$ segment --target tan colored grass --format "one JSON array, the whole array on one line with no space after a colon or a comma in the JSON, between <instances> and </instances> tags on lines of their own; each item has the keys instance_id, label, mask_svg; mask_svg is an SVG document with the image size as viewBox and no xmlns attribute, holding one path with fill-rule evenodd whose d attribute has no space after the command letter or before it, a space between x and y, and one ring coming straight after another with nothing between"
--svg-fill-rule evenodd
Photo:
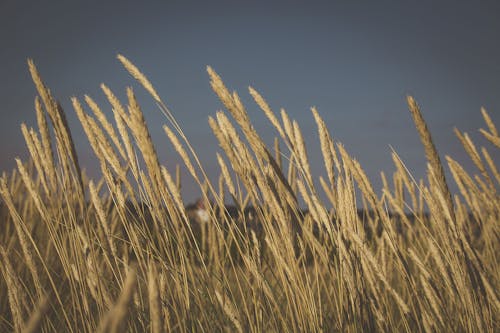
<instances>
[{"instance_id":1,"label":"tan colored grass","mask_svg":"<svg viewBox=\"0 0 500 333\"><path fill-rule=\"evenodd\" d=\"M425 153L428 160L435 173L439 188L445 197L448 209L453 216L454 213L453 204L446 180L443 168L436 148L434 144L429 130L424 120L419 107L415 101L411 96L408 96L407 100L411 114L425 150Z\"/></svg>"},{"instance_id":2,"label":"tan colored grass","mask_svg":"<svg viewBox=\"0 0 500 333\"><path fill-rule=\"evenodd\" d=\"M39 302L34 312L30 316L28 322L24 326L22 333L32 333L39 332L45 315L46 315L49 309L49 301L47 297L43 297Z\"/></svg>"},{"instance_id":3,"label":"tan colored grass","mask_svg":"<svg viewBox=\"0 0 500 333\"><path fill-rule=\"evenodd\" d=\"M32 135L34 130L29 131L24 123L21 126L22 132L33 162L44 190L48 196L50 192L47 183L45 175L45 170L47 166L43 166L43 162L44 158L39 149L41 145L37 137Z\"/></svg>"},{"instance_id":4,"label":"tan colored grass","mask_svg":"<svg viewBox=\"0 0 500 333\"><path fill-rule=\"evenodd\" d=\"M494 162L486 148L482 147L481 151L487 163L497 182L500 186L500 174Z\"/></svg>"},{"instance_id":5,"label":"tan colored grass","mask_svg":"<svg viewBox=\"0 0 500 333\"><path fill-rule=\"evenodd\" d=\"M44 204L40 194L36 189L36 186L30 176L28 172L23 164L20 159L16 159L17 168L26 187L36 207L42 218L46 220L48 219L48 215L46 207Z\"/></svg>"},{"instance_id":6,"label":"tan colored grass","mask_svg":"<svg viewBox=\"0 0 500 333\"><path fill-rule=\"evenodd\" d=\"M51 140L50 132L45 115L42 109L39 97L37 96L35 99L35 107L38 125L41 136L41 140L43 148L43 154L42 163L46 164L45 170L48 174L48 176L51 186L52 190L54 191L56 187L56 176L53 157L53 152Z\"/></svg>"},{"instance_id":7,"label":"tan colored grass","mask_svg":"<svg viewBox=\"0 0 500 333\"><path fill-rule=\"evenodd\" d=\"M428 160L428 183L414 179L402 159L392 150L395 171L390 175L393 184L381 173L383 188L381 196L357 159L329 134L328 125L312 107L326 175L313 175L308 155L315 145L282 108L278 116L254 88L248 90L273 127L274 147L264 141L238 93L230 91L215 70L208 68L210 83L226 110L216 112L208 121L220 148L216 156L221 171L217 181L210 178L172 112L165 105L148 79L126 57L118 56L123 65L151 95L166 118L167 143L180 155L186 168L161 165L139 102L130 88L123 104L107 86L100 85L111 106L112 117L88 95L84 98L91 111L88 115L76 97L71 101L100 166L101 175L93 180L81 173L64 112L45 85L31 60L28 64L39 95L35 100L38 131L25 124L21 128L31 156L27 164L17 159L17 169L0 179L2 210L0 298L0 330L92 331L181 331L319 332L400 331L495 331L498 315L498 265L496 255L500 250L496 237L500 212L497 190L500 178L493 154L475 144L468 135L459 133L457 143L464 147L479 170L479 175L471 173L457 161L447 156L448 165L459 190L452 200L437 151L418 106L411 97L407 99ZM181 173L196 184L208 210L209 222L200 225L194 211L186 211L180 179ZM499 134L486 111L482 110L487 129L481 131L495 146ZM50 312L40 301L47 290ZM234 208L226 207L226 190L230 194ZM323 191L316 189L318 179Z\"/></svg>"},{"instance_id":8,"label":"tan colored grass","mask_svg":"<svg viewBox=\"0 0 500 333\"><path fill-rule=\"evenodd\" d=\"M24 311L22 310L23 305L25 296L18 278L16 275L9 258L4 248L0 246L1 264L2 262L1 272L5 281L7 289L7 295L9 302L10 311L12 316L12 322L13 328L17 331L21 331L23 324Z\"/></svg>"},{"instance_id":9,"label":"tan colored grass","mask_svg":"<svg viewBox=\"0 0 500 333\"><path fill-rule=\"evenodd\" d=\"M315 120L318 127L318 132L320 140L321 149L327 173L331 186L335 185L335 179L334 166L339 164L334 147L333 141L329 134L325 123L319 115L318 111L314 108L311 109Z\"/></svg>"},{"instance_id":10,"label":"tan colored grass","mask_svg":"<svg viewBox=\"0 0 500 333\"><path fill-rule=\"evenodd\" d=\"M123 158L126 158L125 153L119 140L115 130L113 126L109 122L106 117L97 104L89 95L85 95L85 100L88 105L107 133L118 150L118 151Z\"/></svg>"},{"instance_id":11,"label":"tan colored grass","mask_svg":"<svg viewBox=\"0 0 500 333\"><path fill-rule=\"evenodd\" d=\"M238 318L238 315L235 307L227 297L223 297L220 293L216 291L215 293L218 300L224 312L229 319L230 319L234 326L237 332L243 332L243 331L242 327Z\"/></svg>"},{"instance_id":12,"label":"tan colored grass","mask_svg":"<svg viewBox=\"0 0 500 333\"><path fill-rule=\"evenodd\" d=\"M224 160L221 156L221 155L217 153L217 158L219 165L221 169L223 179L228 188L230 193L235 197L236 197L236 191L228 168Z\"/></svg>"},{"instance_id":13,"label":"tan colored grass","mask_svg":"<svg viewBox=\"0 0 500 333\"><path fill-rule=\"evenodd\" d=\"M133 295L136 288L137 277L136 273L135 268L131 267L129 270L121 292L120 296L114 306L110 310L107 315L103 317L101 321L97 330L99 332L120 332L124 330L125 324L124 320L126 319L127 309L132 300Z\"/></svg>"},{"instance_id":14,"label":"tan colored grass","mask_svg":"<svg viewBox=\"0 0 500 333\"><path fill-rule=\"evenodd\" d=\"M459 139L462 145L474 164L479 170L486 181L487 181L490 188L493 192L496 189L493 183L479 154L475 146L467 133L462 134L459 130L455 128L454 130L455 134Z\"/></svg>"},{"instance_id":15,"label":"tan colored grass","mask_svg":"<svg viewBox=\"0 0 500 333\"><path fill-rule=\"evenodd\" d=\"M294 146L296 150L297 155L299 164L303 171L304 176L308 182L308 186L313 187L313 181L311 173L310 166L305 145L305 142L298 124L295 120L293 123L293 127L295 142Z\"/></svg>"},{"instance_id":16,"label":"tan colored grass","mask_svg":"<svg viewBox=\"0 0 500 333\"><path fill-rule=\"evenodd\" d=\"M168 126L164 125L163 128L168 137L171 142L174 149L178 152L186 166L189 172L190 172L194 179L199 179L197 174L191 161L186 151L178 139L176 135L172 132Z\"/></svg>"},{"instance_id":17,"label":"tan colored grass","mask_svg":"<svg viewBox=\"0 0 500 333\"><path fill-rule=\"evenodd\" d=\"M500 137L496 128L496 127L493 122L484 108L482 108L481 111L486 124L490 132L488 132L484 129L480 129L480 131L483 135L488 140L495 146L500 149Z\"/></svg>"},{"instance_id":18,"label":"tan colored grass","mask_svg":"<svg viewBox=\"0 0 500 333\"><path fill-rule=\"evenodd\" d=\"M14 221L14 225L16 232L23 254L26 266L27 266L31 274L33 283L37 293L41 297L42 291L40 276L34 259L32 245L28 241L30 235L25 223L24 222L15 207L12 196L7 186L4 178L0 178L0 194L4 204L6 205L9 212Z\"/></svg>"},{"instance_id":19,"label":"tan colored grass","mask_svg":"<svg viewBox=\"0 0 500 333\"><path fill-rule=\"evenodd\" d=\"M491 119L489 115L486 110L487 109L481 108L481 112L483 116L483 118L488 128L493 136L498 136L499 135L495 125Z\"/></svg>"},{"instance_id":20,"label":"tan colored grass","mask_svg":"<svg viewBox=\"0 0 500 333\"><path fill-rule=\"evenodd\" d=\"M149 304L151 323L151 333L159 333L163 331L163 318L161 302L159 289L158 282L158 274L154 263L150 263L148 274L148 294Z\"/></svg>"},{"instance_id":21,"label":"tan colored grass","mask_svg":"<svg viewBox=\"0 0 500 333\"><path fill-rule=\"evenodd\" d=\"M141 71L133 64L126 58L122 55L119 54L117 57L130 74L152 95L157 102L161 102L161 100L159 96L151 83Z\"/></svg>"},{"instance_id":22,"label":"tan colored grass","mask_svg":"<svg viewBox=\"0 0 500 333\"><path fill-rule=\"evenodd\" d=\"M270 107L265 100L254 88L250 87L249 86L249 91L252 96L257 104L259 106L271 123L276 129L282 138L285 139L285 134L279 121Z\"/></svg>"},{"instance_id":23,"label":"tan colored grass","mask_svg":"<svg viewBox=\"0 0 500 333\"><path fill-rule=\"evenodd\" d=\"M89 184L89 189L91 200L96 211L101 225L105 235L108 243L108 247L113 257L117 257L117 251L116 246L110 231L109 222L105 212L104 211L102 204L94 184L91 180Z\"/></svg>"}]
</instances>

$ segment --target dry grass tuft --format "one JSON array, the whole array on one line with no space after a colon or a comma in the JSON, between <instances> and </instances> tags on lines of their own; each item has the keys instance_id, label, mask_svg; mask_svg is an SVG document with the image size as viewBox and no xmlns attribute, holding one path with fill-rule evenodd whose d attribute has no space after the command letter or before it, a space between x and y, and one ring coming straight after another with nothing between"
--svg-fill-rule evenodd
<instances>
[{"instance_id":1,"label":"dry grass tuft","mask_svg":"<svg viewBox=\"0 0 500 333\"><path fill-rule=\"evenodd\" d=\"M382 176L382 196L377 191L357 160L329 132L317 109L311 108L319 140L313 143L282 108L278 116L255 88L248 91L276 131L273 145L269 147L256 130L237 92L231 93L215 70L208 68L210 83L227 111L219 111L207 121L221 148L215 155L221 172L213 185L187 137L146 76L124 56L117 57L134 78L149 92L168 121L163 127L168 140L182 160L188 175L199 187L201 199L196 206L185 205L182 197L181 166L161 166L142 109L132 89L128 87L126 101L120 101L108 86L101 85L111 110L98 105L90 96L84 96L84 105L74 96L72 104L101 168L101 177L91 180L81 171L66 117L31 60L27 63L39 95L34 99L38 129L20 125L31 157L25 163L18 158L16 169L0 178L0 219L3 231L0 237L0 331L49 332L165 332L220 331L257 332L362 332L366 331L497 332L500 319L498 262L500 205L500 175L495 160L500 144L497 128L484 108L481 112L487 127L479 131L492 145L478 148L468 134L454 130L461 144L477 168L478 174L470 174L456 159L445 157L453 178L445 179L444 167L416 101L408 96L408 105L427 157L428 181L414 179L397 153L393 151L394 173ZM326 175L312 175L308 154L315 144L322 152ZM454 180L460 192L452 196L447 184Z\"/></svg>"}]
</instances>

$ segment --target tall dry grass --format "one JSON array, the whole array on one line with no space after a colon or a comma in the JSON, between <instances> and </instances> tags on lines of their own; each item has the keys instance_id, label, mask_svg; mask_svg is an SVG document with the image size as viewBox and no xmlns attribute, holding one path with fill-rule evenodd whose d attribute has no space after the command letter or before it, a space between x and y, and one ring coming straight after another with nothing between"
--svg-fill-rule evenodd
<instances>
[{"instance_id":1,"label":"tall dry grass","mask_svg":"<svg viewBox=\"0 0 500 333\"><path fill-rule=\"evenodd\" d=\"M216 72L208 67L211 86L226 109L209 118L209 124L221 148L216 152L220 170L219 184L212 184L183 130L145 75L121 54L118 59L151 95L168 122L163 126L167 137L200 189L200 195L211 219L207 224L196 219L183 202L179 167L173 170L160 164L143 113L132 88L127 89L127 99L121 102L107 85L100 86L110 105L100 106L90 97L72 98L72 104L101 168L102 179L90 179L82 173L64 112L42 80L32 60L28 65L39 95L35 99L37 128L21 125L31 158L26 163L18 160L16 169L0 178L2 230L0 237L0 331L70 331L134 332L193 331L284 332L292 331L357 332L361 331L492 332L500 330L499 265L500 175L492 157L500 148L500 136L486 110L481 110L487 129L479 130L492 146L477 148L468 134L455 130L458 140L477 168L478 174L470 174L449 155L443 165L418 105L410 96L407 102L428 161L427 180L414 180L397 153L393 151L394 171L391 178L382 173L382 195L378 195L359 162L339 143L334 141L317 109L312 109L326 172L324 176L312 175L307 150L301 126L283 110L276 114L261 95L252 87L248 91L278 134L272 147L267 146L256 130L238 94L230 92ZM455 182L460 192L454 195L447 184ZM445 179L445 168L450 169L453 179Z\"/></svg>"}]
</instances>

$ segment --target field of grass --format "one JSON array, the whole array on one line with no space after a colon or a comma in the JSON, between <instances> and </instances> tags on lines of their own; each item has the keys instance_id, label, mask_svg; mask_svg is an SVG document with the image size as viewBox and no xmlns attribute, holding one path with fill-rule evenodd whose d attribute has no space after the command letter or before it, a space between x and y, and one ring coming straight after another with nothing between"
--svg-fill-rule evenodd
<instances>
[{"instance_id":1,"label":"field of grass","mask_svg":"<svg viewBox=\"0 0 500 333\"><path fill-rule=\"evenodd\" d=\"M147 78L123 56L117 56L126 69L147 90L165 116L164 132L198 186L210 218L206 224L191 217L181 197L179 169L168 170L159 161L139 104L132 89L127 89L127 100L119 101L108 87L101 85L110 104L98 106L90 96L71 101L101 168L102 179L88 179L81 170L65 114L41 78L33 62L28 65L39 95L35 100L37 127L21 126L31 158L27 161L17 160L17 168L0 179L1 216L0 251L0 331L93 332L161 332L166 331L235 332L498 332L500 328L499 273L500 233L500 174L491 156L500 152L500 134L484 109L485 129L479 130L490 143L486 148L476 146L467 134L456 130L457 144L461 144L477 168L477 174L469 174L452 156L441 162L417 103L408 96L409 109L427 156L427 179L415 180L396 153L392 153L396 172L387 176L382 173L383 189L378 196L362 167L340 143L333 141L319 113L313 109L326 175L312 175L300 125L283 110L277 115L258 92L250 87L249 92L276 131L275 147L267 147L254 128L237 93L230 93L214 70L207 68L212 87L226 109L208 119L218 143L219 183L211 183L188 139ZM455 181L461 193L452 196L447 185ZM444 168L450 169L453 179L445 179ZM232 205L232 213L227 212L226 202Z\"/></svg>"}]
</instances>

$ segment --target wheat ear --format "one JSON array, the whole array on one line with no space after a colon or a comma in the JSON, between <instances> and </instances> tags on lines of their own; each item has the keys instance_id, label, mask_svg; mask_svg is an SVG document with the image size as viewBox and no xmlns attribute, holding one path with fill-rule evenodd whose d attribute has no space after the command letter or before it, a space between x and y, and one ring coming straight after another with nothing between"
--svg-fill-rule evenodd
<instances>
[{"instance_id":1,"label":"wheat ear","mask_svg":"<svg viewBox=\"0 0 500 333\"><path fill-rule=\"evenodd\" d=\"M425 151L426 156L435 174L438 186L445 197L446 203L453 219L455 219L454 215L454 210L452 198L446 180L444 170L437 151L432 139L431 134L424 120L419 107L413 97L409 96L408 95L407 100L409 107L411 113Z\"/></svg>"}]
</instances>

